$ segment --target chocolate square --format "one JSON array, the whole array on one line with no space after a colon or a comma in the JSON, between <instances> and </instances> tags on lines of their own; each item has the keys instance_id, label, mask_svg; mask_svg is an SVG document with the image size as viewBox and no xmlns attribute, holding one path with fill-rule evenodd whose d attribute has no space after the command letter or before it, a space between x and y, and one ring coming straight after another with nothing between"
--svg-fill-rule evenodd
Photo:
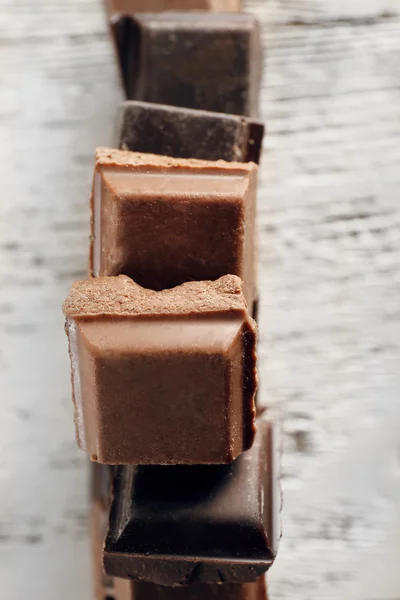
<instances>
[{"instance_id":1,"label":"chocolate square","mask_svg":"<svg viewBox=\"0 0 400 600\"><path fill-rule=\"evenodd\" d=\"M155 585L150 583L134 582L124 579L107 576L104 572L103 565L103 546L108 527L111 496L111 485L113 477L113 468L107 465L101 465L97 463L91 463L92 497L90 524L92 548L93 578L95 596L97 600L241 600L267 600L265 580L263 576L255 582L240 584L217 584L213 585L199 584L194 584L188 587L168 587Z\"/></svg>"},{"instance_id":2,"label":"chocolate square","mask_svg":"<svg viewBox=\"0 0 400 600\"><path fill-rule=\"evenodd\" d=\"M251 308L256 297L255 232L256 192L257 167L254 163L216 162L173 158L107 149L98 149L93 183L92 204L92 228L90 269L93 277L126 274L144 287L157 290L173 287L192 280L215 280L230 273L243 279L245 297Z\"/></svg>"},{"instance_id":3,"label":"chocolate square","mask_svg":"<svg viewBox=\"0 0 400 600\"><path fill-rule=\"evenodd\" d=\"M262 123L242 116L136 101L126 101L120 107L116 140L116 145L122 149L137 152L158 154L178 158L191 158L214 161L218 160L259 163L261 153L264 128Z\"/></svg>"},{"instance_id":4,"label":"chocolate square","mask_svg":"<svg viewBox=\"0 0 400 600\"><path fill-rule=\"evenodd\" d=\"M115 37L123 73L124 83L128 99L132 99L254 117L258 117L259 94L262 69L262 56L259 24L255 17L242 13L168 13L139 13L121 18L124 22L125 35ZM116 19L113 26L117 32L123 25Z\"/></svg>"},{"instance_id":5,"label":"chocolate square","mask_svg":"<svg viewBox=\"0 0 400 600\"><path fill-rule=\"evenodd\" d=\"M160 585L177 586L200 583L227 583L256 581L273 563L277 550L280 533L279 521L280 501L277 493L279 486L277 479L275 437L270 423L258 420L254 446L229 465L207 466L143 467L121 467L115 480L114 499L104 553L105 570L109 575L140 581L147 581Z\"/></svg>"},{"instance_id":6,"label":"chocolate square","mask_svg":"<svg viewBox=\"0 0 400 600\"><path fill-rule=\"evenodd\" d=\"M249 316L241 290L241 281L235 276L226 276L215 282L192 282L173 289L159 292L143 289L126 276L113 278L99 278L75 283L64 306L71 361L77 437L80 447L91 454L93 460L109 464L206 464L231 462L254 442L254 400L256 384L255 323Z\"/></svg>"}]
</instances>

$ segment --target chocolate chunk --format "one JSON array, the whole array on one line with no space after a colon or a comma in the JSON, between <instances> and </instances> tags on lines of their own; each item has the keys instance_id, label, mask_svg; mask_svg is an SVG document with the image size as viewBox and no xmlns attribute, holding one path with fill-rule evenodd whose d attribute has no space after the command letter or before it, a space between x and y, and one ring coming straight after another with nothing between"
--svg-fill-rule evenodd
<instances>
[{"instance_id":1,"label":"chocolate chunk","mask_svg":"<svg viewBox=\"0 0 400 600\"><path fill-rule=\"evenodd\" d=\"M206 10L218 12L233 12L240 11L241 7L241 0L105 0L106 9L109 15L117 13L154 12L173 10L175 11L180 10L188 11L193 10Z\"/></svg>"},{"instance_id":2,"label":"chocolate chunk","mask_svg":"<svg viewBox=\"0 0 400 600\"><path fill-rule=\"evenodd\" d=\"M196 584L184 587L170 587L160 586L149 583L130 582L126 580L119 579L115 579L115 600L267 600L267 592L264 577L261 577L255 582L239 584L216 584L212 585Z\"/></svg>"},{"instance_id":3,"label":"chocolate chunk","mask_svg":"<svg viewBox=\"0 0 400 600\"><path fill-rule=\"evenodd\" d=\"M110 464L206 464L231 462L254 442L254 399L256 383L255 323L249 316L241 290L241 281L235 276L226 276L215 282L190 282L176 288L159 292L143 289L126 276L113 278L100 278L76 282L64 306L70 350L77 436L80 447L93 455L93 460Z\"/></svg>"},{"instance_id":4,"label":"chocolate chunk","mask_svg":"<svg viewBox=\"0 0 400 600\"><path fill-rule=\"evenodd\" d=\"M94 498L91 510L91 528L92 556L95 596L97 600L232 600L267 600L265 581L263 577L252 583L215 585L195 584L182 588L160 586L149 583L133 582L127 580L108 576L104 573L103 564L103 547L107 529L109 516L109 507L105 506ZM97 480L103 478L103 483L100 487L107 487L111 470L108 466L91 463L95 473L91 475Z\"/></svg>"},{"instance_id":5,"label":"chocolate chunk","mask_svg":"<svg viewBox=\"0 0 400 600\"><path fill-rule=\"evenodd\" d=\"M217 162L169 158L160 156L99 148L93 184L92 212L91 273L96 276L128 275L143 287L159 290L176 286L189 280L215 280L226 274L238 275L243 281L246 300L251 308L256 294L255 253L255 203L257 166L252 163Z\"/></svg>"},{"instance_id":6,"label":"chocolate chunk","mask_svg":"<svg viewBox=\"0 0 400 600\"><path fill-rule=\"evenodd\" d=\"M116 38L120 60L123 65L124 81L127 98L132 99L213 111L257 117L262 64L262 56L259 24L255 17L242 13L217 14L208 12L196 13L145 13L122 17L127 31L124 39Z\"/></svg>"},{"instance_id":7,"label":"chocolate chunk","mask_svg":"<svg viewBox=\"0 0 400 600\"><path fill-rule=\"evenodd\" d=\"M97 600L243 600L267 600L265 581L263 577L255 582L242 584L218 584L212 585L196 584L183 588L176 588L160 586L149 583L133 582L123 579L108 576L104 573L103 564L103 547L108 525L111 496L110 495L110 487L113 477L113 468L106 465L91 463L92 495L92 502L90 524L92 548L92 556L95 596Z\"/></svg>"},{"instance_id":8,"label":"chocolate chunk","mask_svg":"<svg viewBox=\"0 0 400 600\"><path fill-rule=\"evenodd\" d=\"M240 116L136 101L127 101L122 104L120 111L116 145L125 150L147 153L152 153L179 158L193 158L207 160L220 160L258 163L260 159L264 127L262 123Z\"/></svg>"},{"instance_id":9,"label":"chocolate chunk","mask_svg":"<svg viewBox=\"0 0 400 600\"><path fill-rule=\"evenodd\" d=\"M120 467L114 483L114 499L111 511L109 529L105 544L104 557L105 570L109 575L163 585L177 586L198 583L243 582L254 581L264 573L274 561L280 536L279 519L280 502L277 496L278 487L276 462L277 456L275 435L269 422L259 420L254 446L229 465L191 466L162 466Z\"/></svg>"}]
</instances>

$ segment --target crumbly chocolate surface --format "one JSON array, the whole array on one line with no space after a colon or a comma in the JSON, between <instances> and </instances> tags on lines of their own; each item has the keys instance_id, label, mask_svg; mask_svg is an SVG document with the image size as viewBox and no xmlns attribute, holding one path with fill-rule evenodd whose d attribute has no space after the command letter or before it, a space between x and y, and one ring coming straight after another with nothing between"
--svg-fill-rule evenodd
<instances>
[{"instance_id":1,"label":"crumbly chocolate surface","mask_svg":"<svg viewBox=\"0 0 400 600\"><path fill-rule=\"evenodd\" d=\"M246 311L246 303L242 291L242 282L238 277L231 275L224 276L216 281L187 282L175 288L157 291L146 289L140 286L127 276L122 275L115 277L102 277L79 281L74 284L63 308L65 316L69 318L89 318L98 316L125 317L148 315L177 315L184 316L196 313L206 314L230 311Z\"/></svg>"}]
</instances>

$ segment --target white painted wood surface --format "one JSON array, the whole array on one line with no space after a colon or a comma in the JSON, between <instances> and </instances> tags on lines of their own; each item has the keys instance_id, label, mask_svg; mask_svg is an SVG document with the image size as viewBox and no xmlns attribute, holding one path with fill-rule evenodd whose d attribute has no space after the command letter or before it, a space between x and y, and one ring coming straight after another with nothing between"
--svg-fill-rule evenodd
<instances>
[{"instance_id":1,"label":"white painted wood surface","mask_svg":"<svg viewBox=\"0 0 400 600\"><path fill-rule=\"evenodd\" d=\"M262 397L282 420L284 435L284 537L278 559L270 575L271 600L398 600L400 596L400 439L400 306L400 0L252 0L246 5L263 19L267 57L263 96L263 115L269 123L259 196L261 307L261 359ZM91 597L87 526L86 461L75 445L66 347L61 306L72 280L85 275L88 235L88 199L94 146L108 142L118 95L111 47L98 0L2 0L0 8L0 391L0 598L6 600L86 600Z\"/></svg>"}]
</instances>

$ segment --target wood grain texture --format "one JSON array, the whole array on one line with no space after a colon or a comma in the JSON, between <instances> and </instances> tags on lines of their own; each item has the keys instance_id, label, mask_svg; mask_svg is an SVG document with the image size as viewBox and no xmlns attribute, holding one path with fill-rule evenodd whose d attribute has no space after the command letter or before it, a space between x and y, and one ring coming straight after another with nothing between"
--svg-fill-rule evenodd
<instances>
[{"instance_id":1,"label":"wood grain texture","mask_svg":"<svg viewBox=\"0 0 400 600\"><path fill-rule=\"evenodd\" d=\"M399 600L400 577L397 565L400 545L400 370L400 199L400 2L396 0L251 0L246 6L261 17L267 54L262 109L268 128L259 194L261 318L261 397L281 420L283 432L284 536L279 556L270 576L271 600ZM60 307L73 280L85 274L88 240L88 197L95 146L109 143L118 93L116 72L100 4L95 0L3 0L0 12L0 175L3 187L0 208L0 486L0 578L4 600L90 598L90 573L87 536L86 458L75 446L66 344Z\"/></svg>"}]
</instances>

